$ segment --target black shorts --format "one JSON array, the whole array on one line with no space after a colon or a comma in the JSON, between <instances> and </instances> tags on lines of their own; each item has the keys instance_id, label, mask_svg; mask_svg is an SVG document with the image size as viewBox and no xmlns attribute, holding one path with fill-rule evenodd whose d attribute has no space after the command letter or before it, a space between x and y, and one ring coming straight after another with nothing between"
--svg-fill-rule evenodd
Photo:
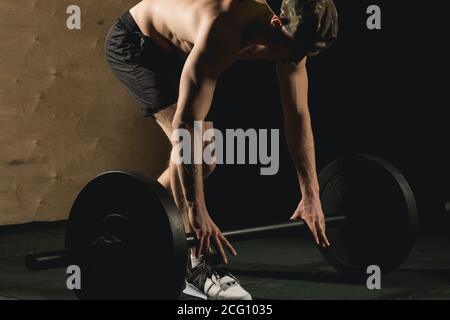
<instances>
[{"instance_id":1,"label":"black shorts","mask_svg":"<svg viewBox=\"0 0 450 320\"><path fill-rule=\"evenodd\" d=\"M139 104L145 116L148 117L177 102L178 98L179 84L181 74L184 64L184 60L175 54L171 54L158 47L158 46L151 38L144 35L139 28L131 14L128 11L121 15L112 27L107 37L105 46L107 59L109 65L113 73L124 85L129 93Z\"/></svg>"}]
</instances>

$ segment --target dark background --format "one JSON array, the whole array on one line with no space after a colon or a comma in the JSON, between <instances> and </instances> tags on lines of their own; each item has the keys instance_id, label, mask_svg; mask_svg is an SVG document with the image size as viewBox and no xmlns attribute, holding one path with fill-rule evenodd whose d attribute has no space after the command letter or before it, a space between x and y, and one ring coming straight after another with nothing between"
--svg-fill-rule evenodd
<instances>
[{"instance_id":1,"label":"dark background","mask_svg":"<svg viewBox=\"0 0 450 320\"><path fill-rule=\"evenodd\" d=\"M338 42L327 51L309 60L308 65L310 84L310 111L312 115L318 165L318 171L335 158L359 152L376 154L395 164L407 178L415 193L419 207L421 225L423 229L449 226L449 215L444 211L445 202L450 199L447 142L449 136L445 80L446 70L444 54L444 11L435 6L414 5L409 1L351 1L335 0L340 16L340 30ZM218 224L225 229L283 221L288 219L299 202L300 196L293 167L282 136L279 174L274 176L259 176L259 166L222 165L207 181L207 201L210 212ZM274 64L261 61L251 62L239 62L224 74L217 89L213 105L217 127L221 129L230 128L283 128L280 102ZM372 4L380 5L382 12L382 29L370 31L366 27L366 8ZM279 2L272 1L273 7L279 7Z\"/></svg>"}]
</instances>

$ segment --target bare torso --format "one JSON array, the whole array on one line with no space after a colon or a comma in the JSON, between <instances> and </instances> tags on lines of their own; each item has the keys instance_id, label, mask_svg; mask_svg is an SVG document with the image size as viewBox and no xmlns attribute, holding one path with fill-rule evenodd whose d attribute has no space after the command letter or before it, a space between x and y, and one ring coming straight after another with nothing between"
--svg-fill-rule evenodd
<instances>
[{"instance_id":1,"label":"bare torso","mask_svg":"<svg viewBox=\"0 0 450 320\"><path fill-rule=\"evenodd\" d=\"M240 0L143 0L131 9L130 12L144 35L151 37L160 47L169 51L174 52L181 56L186 57L191 51L195 43L200 29L206 24L220 15L227 15L231 22L233 20L233 27L241 31L245 29L245 25L251 23L251 19L247 14L244 18L242 14L245 4ZM255 44L247 43L244 39L240 39L241 43L241 54L236 59L243 58L244 54L248 56L249 48L252 47L251 51L255 51Z\"/></svg>"}]
</instances>

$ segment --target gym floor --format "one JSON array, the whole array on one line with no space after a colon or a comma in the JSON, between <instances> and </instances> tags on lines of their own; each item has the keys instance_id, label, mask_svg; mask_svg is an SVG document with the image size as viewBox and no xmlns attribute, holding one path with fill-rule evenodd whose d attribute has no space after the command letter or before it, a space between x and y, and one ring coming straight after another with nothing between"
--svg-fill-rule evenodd
<instances>
[{"instance_id":1,"label":"gym floor","mask_svg":"<svg viewBox=\"0 0 450 320\"><path fill-rule=\"evenodd\" d=\"M407 262L394 272L382 278L382 289L370 291L365 286L348 283L324 261L319 253L305 236L287 236L235 243L239 254L230 264L230 268L239 278L244 287L253 295L254 299L280 299L284 300L297 299L450 299L450 240L447 234L428 230L420 234L416 244ZM33 226L26 228L0 229L0 299L49 299L66 300L75 299L74 294L65 288L65 275L63 269L31 273L25 270L23 262L25 254L30 251L52 250L62 248L64 240L64 225L61 223ZM180 299L191 299L187 295Z\"/></svg>"}]
</instances>

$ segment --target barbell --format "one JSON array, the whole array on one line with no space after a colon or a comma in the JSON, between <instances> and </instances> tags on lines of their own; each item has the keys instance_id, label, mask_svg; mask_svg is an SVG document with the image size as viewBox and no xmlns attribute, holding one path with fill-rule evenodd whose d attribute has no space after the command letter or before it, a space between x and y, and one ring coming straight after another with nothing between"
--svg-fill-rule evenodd
<instances>
[{"instance_id":1,"label":"barbell","mask_svg":"<svg viewBox=\"0 0 450 320\"><path fill-rule=\"evenodd\" d=\"M181 216L171 197L159 183L139 173L119 171L110 171L97 176L82 189L72 206L66 228L65 249L39 253L29 253L25 260L26 267L32 271L66 267L77 264L81 271L81 288L74 292L81 299L176 299L183 288L187 263L188 249L194 247L197 241L194 235L186 235ZM361 280L367 277L367 266L377 265L385 275L404 263L412 248L417 230L417 208L413 193L406 179L392 164L375 156L359 154L332 162L319 174L320 196L327 226L327 235L331 243L329 248L319 248L326 260L338 271L352 280ZM225 232L222 234L231 241L254 239L284 233L289 230L307 229L303 221L297 221Z\"/></svg>"}]
</instances>

